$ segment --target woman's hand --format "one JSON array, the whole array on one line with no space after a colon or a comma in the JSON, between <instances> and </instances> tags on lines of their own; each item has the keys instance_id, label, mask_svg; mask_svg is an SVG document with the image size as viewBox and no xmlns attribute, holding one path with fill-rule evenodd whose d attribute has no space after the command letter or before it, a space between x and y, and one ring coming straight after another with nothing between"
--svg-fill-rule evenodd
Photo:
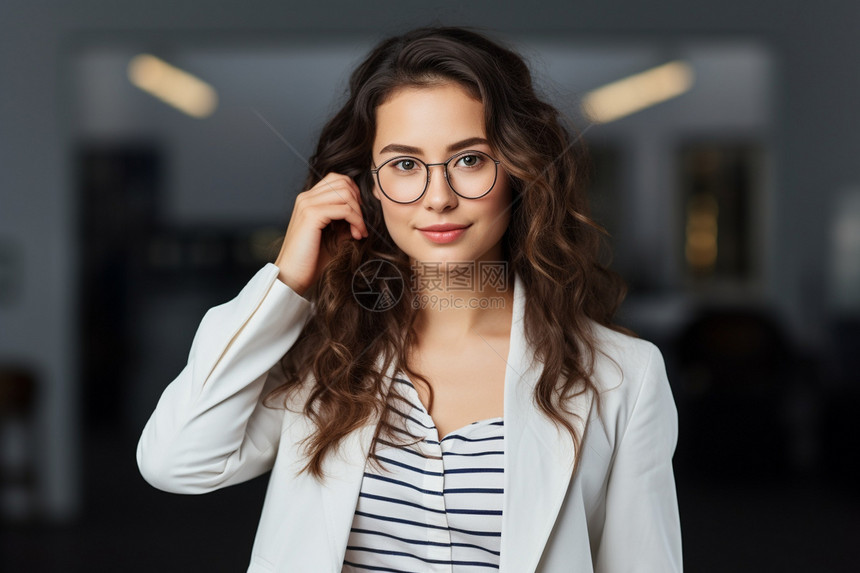
<instances>
[{"instance_id":1,"label":"woman's hand","mask_svg":"<svg viewBox=\"0 0 860 573\"><path fill-rule=\"evenodd\" d=\"M280 268L279 279L300 295L313 286L333 256L322 244L323 231L332 221L345 220L353 238L357 240L369 236L361 211L361 200L358 185L348 176L330 171L312 188L298 194L280 252L274 264ZM338 244L347 239L347 225L336 235Z\"/></svg>"}]
</instances>

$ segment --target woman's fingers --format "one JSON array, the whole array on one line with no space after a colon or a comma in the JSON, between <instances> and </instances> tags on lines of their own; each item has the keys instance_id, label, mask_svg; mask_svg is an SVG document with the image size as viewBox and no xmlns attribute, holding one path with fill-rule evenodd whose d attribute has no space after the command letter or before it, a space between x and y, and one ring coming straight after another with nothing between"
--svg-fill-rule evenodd
<instances>
[{"instance_id":1,"label":"woman's fingers","mask_svg":"<svg viewBox=\"0 0 860 573\"><path fill-rule=\"evenodd\" d=\"M337 173L329 173L309 190L299 193L295 201L293 211L280 252L275 263L281 270L279 278L300 294L312 286L330 260L331 255L321 248L323 231L335 221L342 220L348 223L352 237L358 240L368 235L368 231L362 215L360 191L356 183L350 177Z\"/></svg>"},{"instance_id":2,"label":"woman's fingers","mask_svg":"<svg viewBox=\"0 0 860 573\"><path fill-rule=\"evenodd\" d=\"M357 217L351 217L347 219L353 226L353 236L358 239L368 236L369 232L364 221L361 208L362 204L360 190L356 183L350 178L344 175L338 174L331 174L335 176L330 181L326 177L316 186L312 190L320 188L319 194L326 197L326 200L333 203L337 200L324 194L327 192L336 194L336 196L352 207L357 215Z\"/></svg>"}]
</instances>

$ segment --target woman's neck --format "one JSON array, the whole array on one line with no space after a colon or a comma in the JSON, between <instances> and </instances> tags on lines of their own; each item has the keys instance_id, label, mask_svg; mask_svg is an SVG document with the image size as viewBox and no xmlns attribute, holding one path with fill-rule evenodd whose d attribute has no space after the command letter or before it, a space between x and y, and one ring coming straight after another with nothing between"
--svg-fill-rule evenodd
<instances>
[{"instance_id":1,"label":"woman's neck","mask_svg":"<svg viewBox=\"0 0 860 573\"><path fill-rule=\"evenodd\" d=\"M445 287L446 283L418 290L414 300L418 310L415 327L421 341L443 341L455 342L479 335L484 337L508 335L510 331L513 310L514 286L511 280L505 280L503 291L490 287L481 289L479 284L470 289Z\"/></svg>"}]
</instances>

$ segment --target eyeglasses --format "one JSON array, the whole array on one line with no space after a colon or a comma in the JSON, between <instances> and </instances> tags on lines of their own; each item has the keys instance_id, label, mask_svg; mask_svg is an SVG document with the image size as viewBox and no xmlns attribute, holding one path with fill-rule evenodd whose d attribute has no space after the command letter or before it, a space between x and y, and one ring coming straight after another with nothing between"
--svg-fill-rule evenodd
<instances>
[{"instance_id":1,"label":"eyeglasses","mask_svg":"<svg viewBox=\"0 0 860 573\"><path fill-rule=\"evenodd\" d=\"M469 199L477 199L489 193L495 185L500 162L483 152L475 150L467 150L454 155L444 162L427 164L420 159L409 156L400 156L389 159L371 172L375 174L380 189L386 197L395 202L406 204L414 202L421 198L429 185L429 168L436 165L443 165L445 177L449 187L459 196ZM449 168L449 164L456 160L454 166Z\"/></svg>"}]
</instances>

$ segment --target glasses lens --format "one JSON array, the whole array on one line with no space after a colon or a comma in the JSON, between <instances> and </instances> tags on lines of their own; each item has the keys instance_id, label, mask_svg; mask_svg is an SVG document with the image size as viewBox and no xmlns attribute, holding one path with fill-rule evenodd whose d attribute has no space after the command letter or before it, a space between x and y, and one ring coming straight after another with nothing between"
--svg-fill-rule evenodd
<instances>
[{"instance_id":1,"label":"glasses lens","mask_svg":"<svg viewBox=\"0 0 860 573\"><path fill-rule=\"evenodd\" d=\"M379 184L386 195L394 201L403 202L410 202L418 198L423 191L427 180L427 171L425 166L417 160L405 157L390 161L381 167L378 172Z\"/></svg>"},{"instance_id":2,"label":"glasses lens","mask_svg":"<svg viewBox=\"0 0 860 573\"><path fill-rule=\"evenodd\" d=\"M475 151L468 151L455 157L448 165L448 176L450 185L461 195L468 198L477 198L489 191L495 182L496 174L496 164L488 155Z\"/></svg>"},{"instance_id":3,"label":"glasses lens","mask_svg":"<svg viewBox=\"0 0 860 573\"><path fill-rule=\"evenodd\" d=\"M448 176L450 185L459 194L468 198L477 198L487 193L493 187L496 177L496 164L488 155L477 151L467 151L454 157L448 164ZM386 195L397 202L410 202L416 200L423 193L427 179L427 168L418 160L405 157L390 161L379 169L379 184Z\"/></svg>"}]
</instances>

